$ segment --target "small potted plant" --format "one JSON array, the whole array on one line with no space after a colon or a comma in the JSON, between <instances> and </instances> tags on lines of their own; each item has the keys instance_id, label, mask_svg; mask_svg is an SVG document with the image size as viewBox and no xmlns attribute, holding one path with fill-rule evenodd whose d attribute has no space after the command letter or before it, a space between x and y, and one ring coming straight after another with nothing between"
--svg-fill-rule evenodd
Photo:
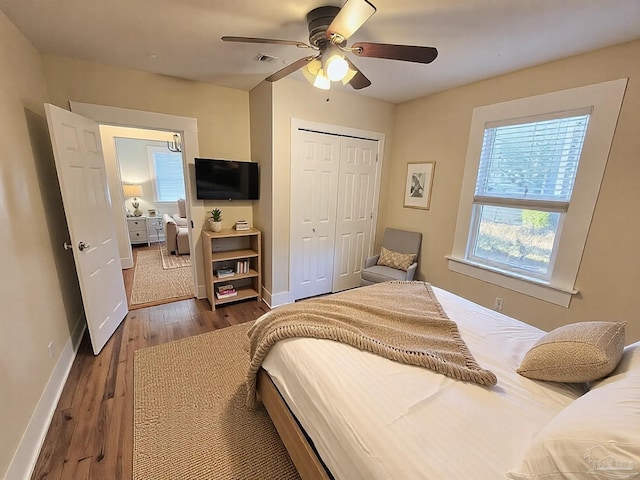
<instances>
[{"instance_id":1,"label":"small potted plant","mask_svg":"<svg viewBox=\"0 0 640 480\"><path fill-rule=\"evenodd\" d=\"M218 208L216 208L209 212L211 216L209 220L211 230L215 232L220 232L222 229L222 211Z\"/></svg>"}]
</instances>

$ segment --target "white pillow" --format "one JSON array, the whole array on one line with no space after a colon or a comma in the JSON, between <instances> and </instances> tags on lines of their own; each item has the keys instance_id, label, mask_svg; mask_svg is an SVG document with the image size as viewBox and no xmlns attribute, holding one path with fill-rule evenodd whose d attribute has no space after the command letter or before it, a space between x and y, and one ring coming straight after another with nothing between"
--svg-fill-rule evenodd
<instances>
[{"instance_id":1,"label":"white pillow","mask_svg":"<svg viewBox=\"0 0 640 480\"><path fill-rule=\"evenodd\" d=\"M507 473L507 478L521 480L548 480L562 478L579 480L640 478L640 341L626 348L620 363L611 376L594 384L593 389L566 407L536 436L519 466Z\"/></svg>"},{"instance_id":2,"label":"white pillow","mask_svg":"<svg viewBox=\"0 0 640 480\"><path fill-rule=\"evenodd\" d=\"M625 347L623 351L622 357L618 365L610 375L591 383L591 389L599 388L612 382L625 378L629 375L633 375L640 371L640 341L639 341Z\"/></svg>"}]
</instances>

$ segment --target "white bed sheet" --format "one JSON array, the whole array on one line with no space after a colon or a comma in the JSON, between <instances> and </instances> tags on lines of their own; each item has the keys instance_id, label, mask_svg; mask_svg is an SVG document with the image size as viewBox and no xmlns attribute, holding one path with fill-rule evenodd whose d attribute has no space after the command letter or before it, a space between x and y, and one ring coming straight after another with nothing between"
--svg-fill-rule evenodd
<instances>
[{"instance_id":1,"label":"white bed sheet","mask_svg":"<svg viewBox=\"0 0 640 480\"><path fill-rule=\"evenodd\" d=\"M545 332L434 287L434 293L451 319L457 322L463 339L480 365L493 371L498 379L497 386L489 388L452 379L423 368L400 364L337 342L303 338L280 341L271 350L263 364L294 414L312 440L321 457L336 479L352 480L361 479L427 479L486 480L504 478L507 471L518 463L534 436L561 410L584 392L581 387L530 380L518 375L515 371L526 351Z\"/></svg>"}]
</instances>

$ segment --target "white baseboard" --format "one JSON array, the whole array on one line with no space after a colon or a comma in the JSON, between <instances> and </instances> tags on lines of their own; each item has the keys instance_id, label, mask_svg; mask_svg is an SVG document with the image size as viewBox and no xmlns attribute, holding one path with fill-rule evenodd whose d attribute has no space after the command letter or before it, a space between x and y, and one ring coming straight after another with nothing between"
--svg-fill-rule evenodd
<instances>
[{"instance_id":1,"label":"white baseboard","mask_svg":"<svg viewBox=\"0 0 640 480\"><path fill-rule=\"evenodd\" d=\"M133 257L131 256L124 258L121 257L121 268L124 269L129 269L134 267Z\"/></svg>"},{"instance_id":2,"label":"white baseboard","mask_svg":"<svg viewBox=\"0 0 640 480\"><path fill-rule=\"evenodd\" d=\"M5 480L22 479L30 479L32 474L43 443L73 362L86 327L86 321L83 313L69 339L66 343L51 374L14 455L4 478Z\"/></svg>"},{"instance_id":3,"label":"white baseboard","mask_svg":"<svg viewBox=\"0 0 640 480\"><path fill-rule=\"evenodd\" d=\"M270 292L263 286L262 289L262 298L265 303L271 308L290 303L292 302L289 299L289 292L284 292L276 294L273 294Z\"/></svg>"}]
</instances>

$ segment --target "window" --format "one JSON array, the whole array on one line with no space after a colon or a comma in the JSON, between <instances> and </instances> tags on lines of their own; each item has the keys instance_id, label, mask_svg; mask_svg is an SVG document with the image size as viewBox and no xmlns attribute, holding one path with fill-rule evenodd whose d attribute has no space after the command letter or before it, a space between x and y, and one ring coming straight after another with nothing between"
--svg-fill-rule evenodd
<instances>
[{"instance_id":1,"label":"window","mask_svg":"<svg viewBox=\"0 0 640 480\"><path fill-rule=\"evenodd\" d=\"M150 163L155 181L154 186L154 200L157 202L176 202L178 199L185 198L185 188L183 172L183 164L182 153L178 152L176 153L168 151L167 148L147 146Z\"/></svg>"},{"instance_id":2,"label":"window","mask_svg":"<svg viewBox=\"0 0 640 480\"><path fill-rule=\"evenodd\" d=\"M464 177L452 254L448 257L450 270L468 275L567 307L575 292L575 281L603 175L627 79L613 81L474 109Z\"/></svg>"},{"instance_id":3,"label":"window","mask_svg":"<svg viewBox=\"0 0 640 480\"><path fill-rule=\"evenodd\" d=\"M563 219L568 209L588 124L590 113L560 118L533 120L485 126L473 204L472 221L467 258L507 271L544 279L550 278L553 268L555 239L559 236Z\"/></svg>"}]
</instances>

